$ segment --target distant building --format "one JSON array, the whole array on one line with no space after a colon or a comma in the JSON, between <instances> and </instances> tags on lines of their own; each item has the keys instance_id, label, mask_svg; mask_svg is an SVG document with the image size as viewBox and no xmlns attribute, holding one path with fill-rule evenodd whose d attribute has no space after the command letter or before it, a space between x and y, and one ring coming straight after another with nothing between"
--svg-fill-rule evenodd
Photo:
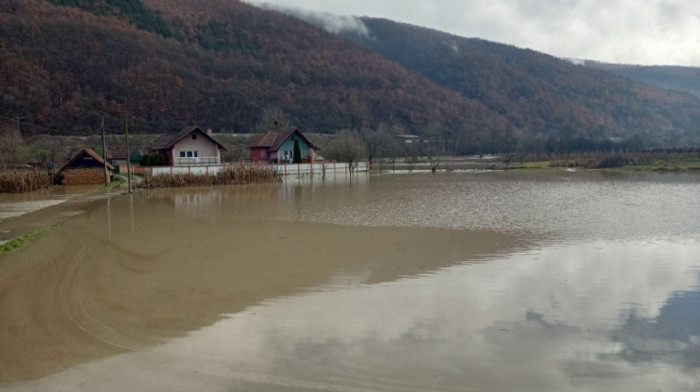
<instances>
[{"instance_id":1,"label":"distant building","mask_svg":"<svg viewBox=\"0 0 700 392\"><path fill-rule=\"evenodd\" d=\"M98 153L91 149L85 148L79 152L59 170L64 173L66 185L87 185L100 184L104 183L104 160ZM111 164L107 163L107 167L110 172L115 169Z\"/></svg>"},{"instance_id":2,"label":"distant building","mask_svg":"<svg viewBox=\"0 0 700 392\"><path fill-rule=\"evenodd\" d=\"M395 135L396 139L403 142L407 144L413 144L426 143L428 139L424 139L417 135Z\"/></svg>"},{"instance_id":3,"label":"distant building","mask_svg":"<svg viewBox=\"0 0 700 392\"><path fill-rule=\"evenodd\" d=\"M190 126L173 135L164 135L155 140L152 153L159 153L167 156L171 166L212 166L221 164L221 153L226 151L225 147L213 138L210 132L204 132L198 127L194 126Z\"/></svg>"},{"instance_id":4,"label":"distant building","mask_svg":"<svg viewBox=\"0 0 700 392\"><path fill-rule=\"evenodd\" d=\"M309 141L308 138L295 128L289 130L271 131L266 133L254 141L251 145L251 160L256 161L264 161L274 163L291 163L293 159L294 144L295 140L299 140L302 158L302 162L307 163L314 163L315 151L320 149Z\"/></svg>"},{"instance_id":5,"label":"distant building","mask_svg":"<svg viewBox=\"0 0 700 392\"><path fill-rule=\"evenodd\" d=\"M107 161L116 167L120 165L125 165L127 161L127 152L125 148L121 146L113 146L107 148ZM129 159L130 163L134 164L138 164L141 159L143 155L142 151L138 149L133 149L129 155Z\"/></svg>"}]
</instances>

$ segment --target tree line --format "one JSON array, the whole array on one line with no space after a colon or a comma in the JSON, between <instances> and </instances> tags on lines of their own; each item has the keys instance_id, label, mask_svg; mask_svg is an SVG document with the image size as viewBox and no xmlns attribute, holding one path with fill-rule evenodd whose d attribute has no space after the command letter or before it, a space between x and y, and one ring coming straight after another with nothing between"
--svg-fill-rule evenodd
<instances>
[{"instance_id":1,"label":"tree line","mask_svg":"<svg viewBox=\"0 0 700 392\"><path fill-rule=\"evenodd\" d=\"M300 128L312 132L331 133L340 128L376 127L380 122L390 122L415 132L424 124L434 122L446 125L468 115L470 122L489 128L507 126L507 121L476 102L444 89L365 49L294 19L239 2L173 0L169 2L151 1L163 9L147 11L139 1L27 0L11 7L3 0L0 5L3 22L0 26L0 89L4 115L9 117L20 116L36 124L77 134L90 134L98 125L99 118L104 115L108 130L119 130L126 116L136 129L157 133L176 129L189 124L251 133L262 109L272 103L294 116ZM170 34L156 32L151 23L158 25L162 19ZM145 15L149 28L143 27L136 15Z\"/></svg>"},{"instance_id":2,"label":"tree line","mask_svg":"<svg viewBox=\"0 0 700 392\"><path fill-rule=\"evenodd\" d=\"M420 135L424 140L438 140L447 154L574 151L668 147L700 144L700 101L689 96L652 89L612 75L586 70L542 54L479 40L468 40L442 33L381 20L365 19L374 40L350 42L280 13L259 9L238 1L206 0L151 0L146 3L139 0L0 0L0 98L4 117L18 117L37 126L22 129L28 133L49 128L71 134L93 135L104 115L108 131L120 133L126 118L139 132L164 133L192 124L224 131L253 132L264 108L275 105L295 119L295 125L305 132L332 134L346 128L364 134L384 127L396 134Z\"/></svg>"}]
</instances>

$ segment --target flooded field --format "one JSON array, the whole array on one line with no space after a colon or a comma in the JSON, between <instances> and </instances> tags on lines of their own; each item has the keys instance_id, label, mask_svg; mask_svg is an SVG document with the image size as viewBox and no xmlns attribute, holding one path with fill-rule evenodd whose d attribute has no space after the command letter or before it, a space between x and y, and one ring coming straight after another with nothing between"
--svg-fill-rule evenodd
<instances>
[{"instance_id":1,"label":"flooded field","mask_svg":"<svg viewBox=\"0 0 700 392\"><path fill-rule=\"evenodd\" d=\"M149 191L79 204L80 211L28 249L0 258L0 389L10 391L195 391L660 391L697 391L700 387L700 176L688 174L573 172L525 173L496 172L358 176L353 181L289 180L285 184Z\"/></svg>"},{"instance_id":2,"label":"flooded field","mask_svg":"<svg viewBox=\"0 0 700 392\"><path fill-rule=\"evenodd\" d=\"M13 238L47 228L60 223L76 215L82 214L85 210L86 206L94 201L109 198L123 192L118 186L109 190L100 190L98 186L86 186L56 187L40 191L16 194L0 193L0 245Z\"/></svg>"}]
</instances>

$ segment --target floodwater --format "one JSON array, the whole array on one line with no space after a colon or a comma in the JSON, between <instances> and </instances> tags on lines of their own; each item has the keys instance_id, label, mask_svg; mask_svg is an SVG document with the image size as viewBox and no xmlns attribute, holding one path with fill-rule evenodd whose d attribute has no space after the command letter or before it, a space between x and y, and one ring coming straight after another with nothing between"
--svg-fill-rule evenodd
<instances>
[{"instance_id":1,"label":"floodwater","mask_svg":"<svg viewBox=\"0 0 700 392\"><path fill-rule=\"evenodd\" d=\"M700 174L576 172L468 172L430 174L358 176L351 181L289 180L282 184L143 192L84 204L84 210L30 247L0 260L0 389L11 391L192 391L697 391L700 381Z\"/></svg>"},{"instance_id":2,"label":"floodwater","mask_svg":"<svg viewBox=\"0 0 700 392\"><path fill-rule=\"evenodd\" d=\"M77 196L83 195L96 189L96 186L71 186L69 187L53 187L49 189L34 192L20 193L16 194L8 193L0 193L0 221L7 219L17 217L41 209L60 204Z\"/></svg>"},{"instance_id":3,"label":"floodwater","mask_svg":"<svg viewBox=\"0 0 700 392\"><path fill-rule=\"evenodd\" d=\"M83 212L83 205L97 199L113 197L115 192L120 192L119 187L98 193L99 186L60 186L34 192L21 193L17 194L0 193L0 245L13 238L39 230L44 229L48 226L54 225Z\"/></svg>"}]
</instances>

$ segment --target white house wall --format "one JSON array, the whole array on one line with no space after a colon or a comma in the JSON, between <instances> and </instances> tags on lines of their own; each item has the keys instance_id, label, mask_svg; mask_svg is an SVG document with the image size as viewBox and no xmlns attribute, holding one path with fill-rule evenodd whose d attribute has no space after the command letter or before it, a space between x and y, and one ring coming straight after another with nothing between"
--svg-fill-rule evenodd
<instances>
[{"instance_id":1,"label":"white house wall","mask_svg":"<svg viewBox=\"0 0 700 392\"><path fill-rule=\"evenodd\" d=\"M209 157L215 157L220 160L220 155L218 146L202 135L198 134L196 140L193 140L190 134L173 146L173 158L177 158L180 157L180 151L197 150L198 154L198 157L202 158Z\"/></svg>"},{"instance_id":2,"label":"white house wall","mask_svg":"<svg viewBox=\"0 0 700 392\"><path fill-rule=\"evenodd\" d=\"M300 175L321 174L325 171L327 173L343 173L348 171L348 163L317 163L313 164L288 164L272 165L273 169L280 175ZM146 169L149 175L182 174L205 174L214 175L220 171L222 167L221 165L213 165L209 166L180 166L158 167L150 167ZM369 170L367 162L359 162L354 172L365 172Z\"/></svg>"}]
</instances>

